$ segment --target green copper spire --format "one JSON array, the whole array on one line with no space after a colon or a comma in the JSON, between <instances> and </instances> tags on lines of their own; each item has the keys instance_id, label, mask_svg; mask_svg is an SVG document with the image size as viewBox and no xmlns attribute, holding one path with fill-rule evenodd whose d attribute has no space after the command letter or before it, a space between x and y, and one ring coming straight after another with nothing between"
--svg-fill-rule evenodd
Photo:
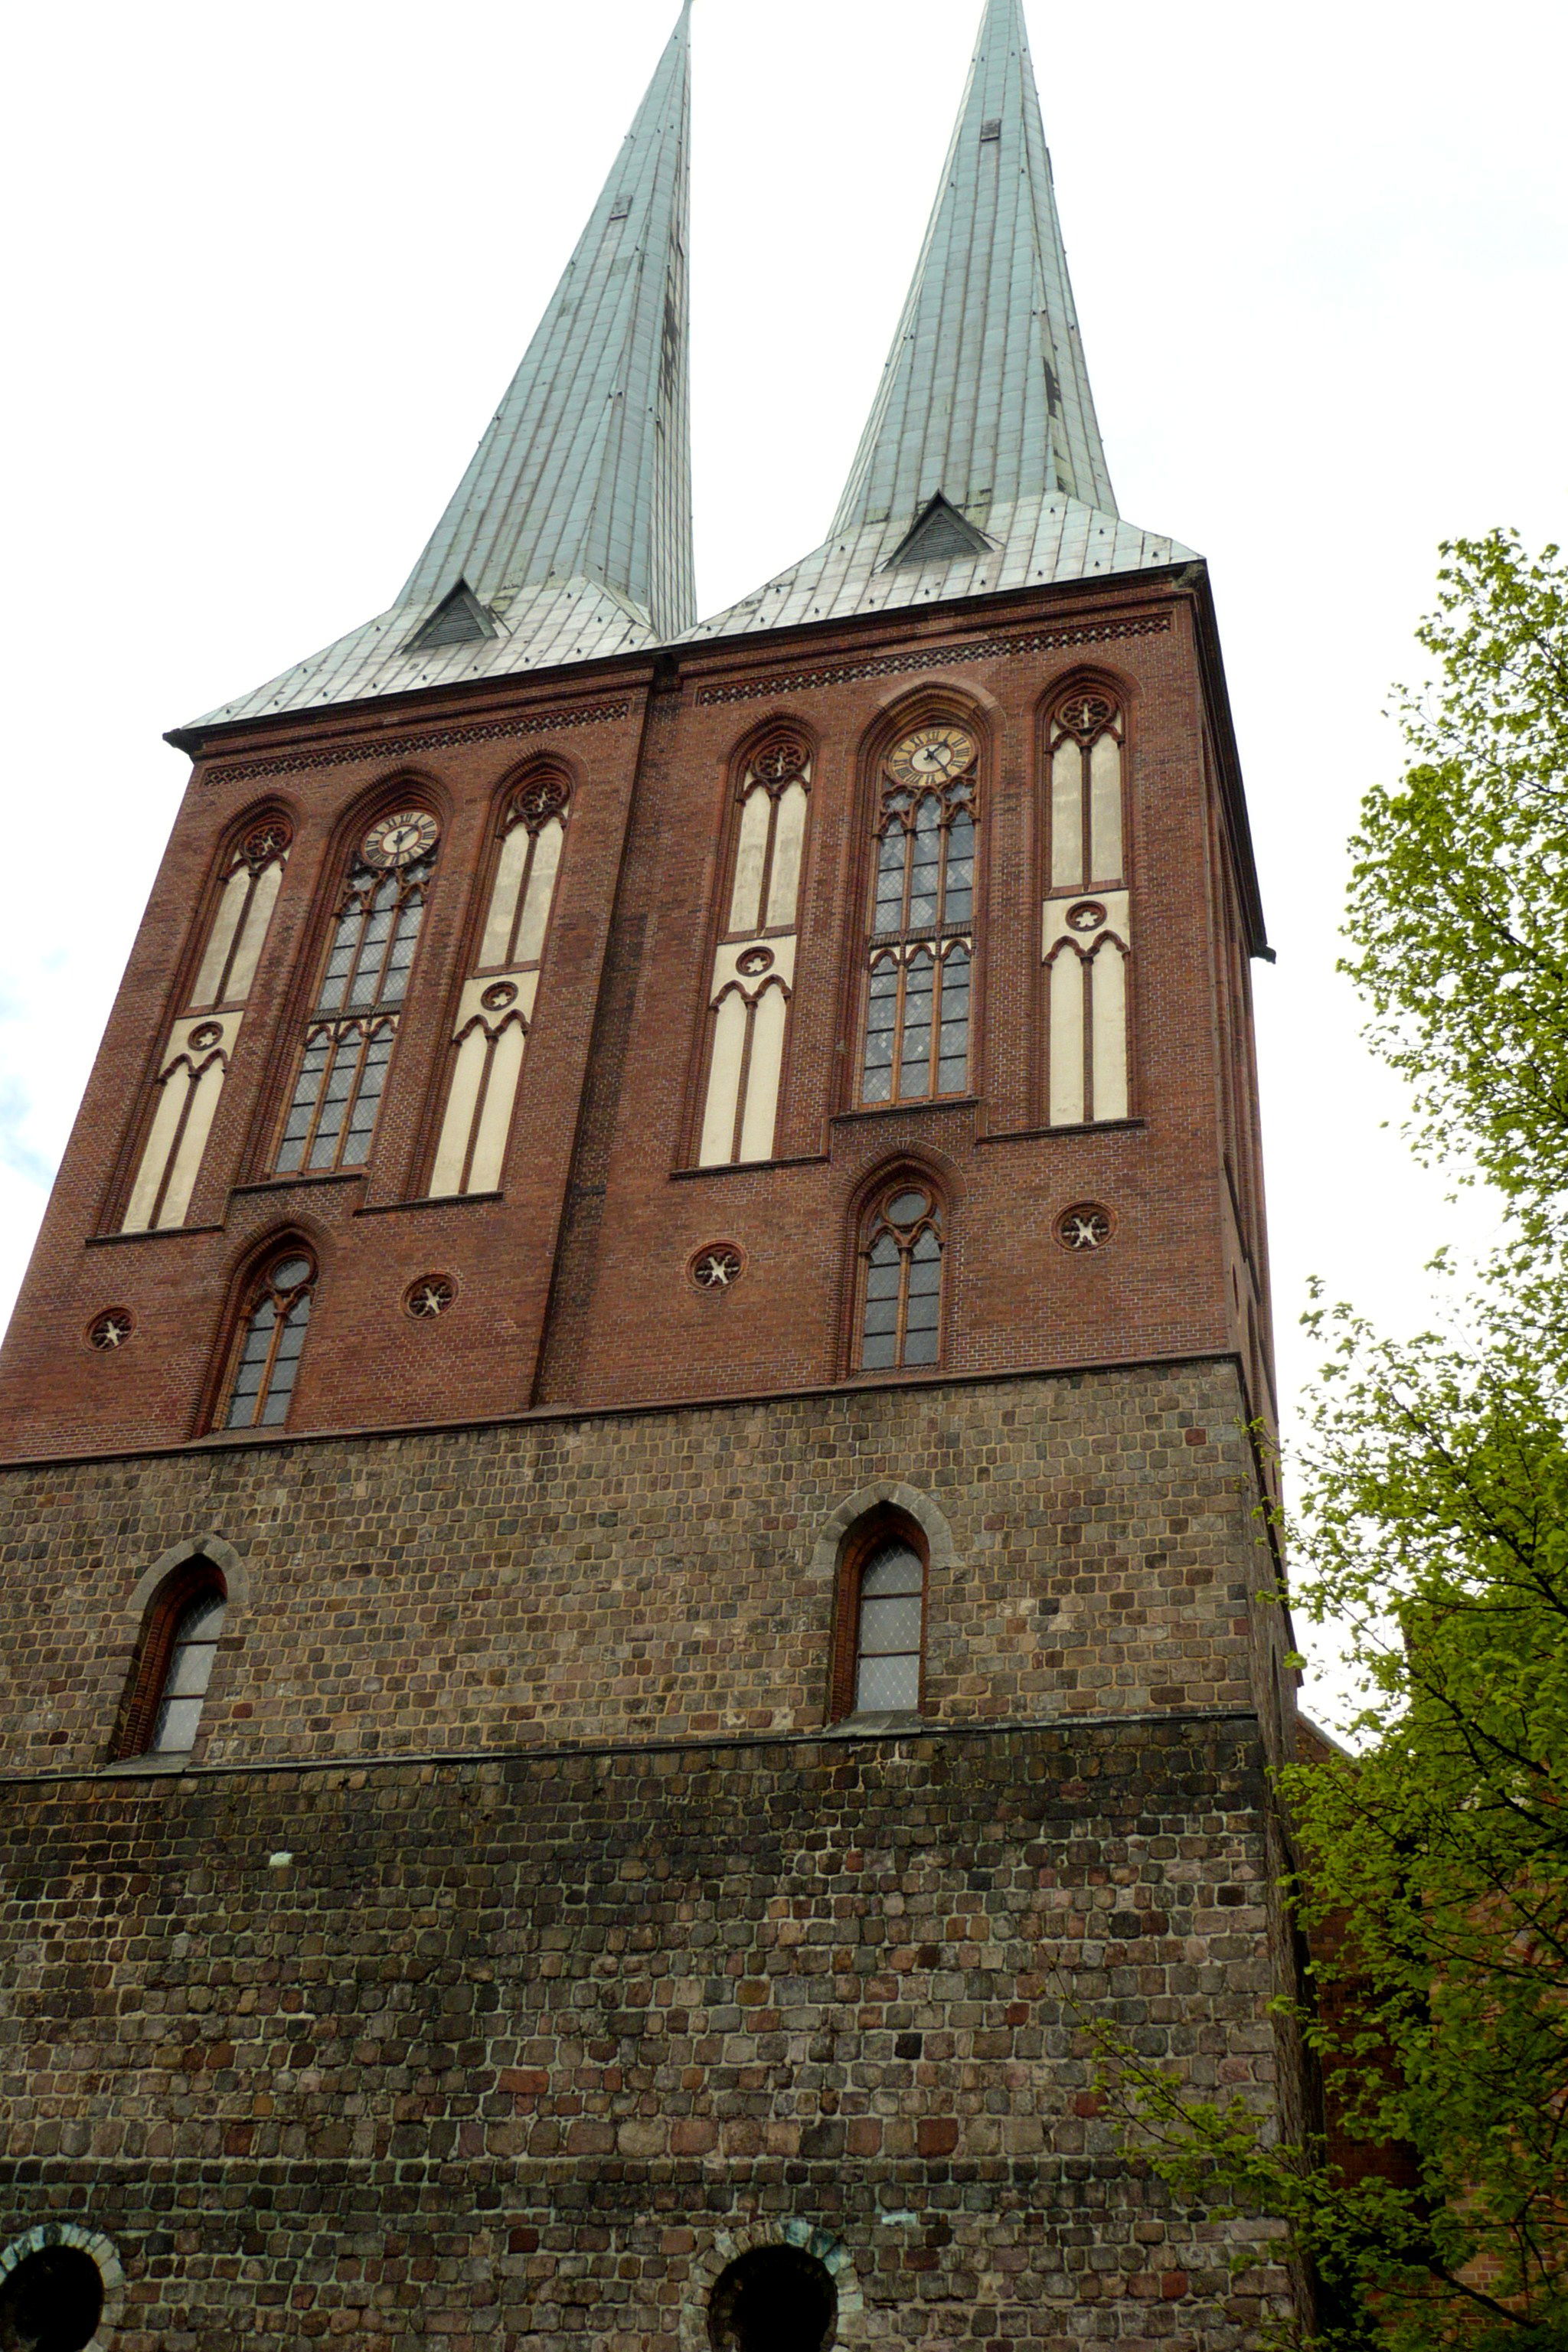
<instances>
[{"instance_id":1,"label":"green copper spire","mask_svg":"<svg viewBox=\"0 0 1568 2352\"><path fill-rule=\"evenodd\" d=\"M704 638L1186 561L1191 551L1121 520L1109 477L1081 347L1020 0L986 0L980 38L915 277L829 541L784 574L689 634Z\"/></svg>"},{"instance_id":2,"label":"green copper spire","mask_svg":"<svg viewBox=\"0 0 1568 2352\"><path fill-rule=\"evenodd\" d=\"M589 222L516 374L448 507L395 603L386 613L263 688L207 715L216 723L592 658L656 644L686 629L694 618L689 415L687 250L689 212L689 0Z\"/></svg>"},{"instance_id":3,"label":"green copper spire","mask_svg":"<svg viewBox=\"0 0 1568 2352\"><path fill-rule=\"evenodd\" d=\"M938 494L983 528L990 506L1060 491L1113 518L1117 514L1082 352L1020 0L990 0L924 247L873 410L832 529L838 533L892 512L910 522Z\"/></svg>"}]
</instances>

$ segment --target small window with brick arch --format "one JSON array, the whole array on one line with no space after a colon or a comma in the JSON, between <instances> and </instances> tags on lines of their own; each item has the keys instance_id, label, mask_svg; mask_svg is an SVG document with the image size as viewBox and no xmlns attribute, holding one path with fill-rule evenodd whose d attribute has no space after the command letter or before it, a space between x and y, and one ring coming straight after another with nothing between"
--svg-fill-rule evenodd
<instances>
[{"instance_id":1,"label":"small window with brick arch","mask_svg":"<svg viewBox=\"0 0 1568 2352\"><path fill-rule=\"evenodd\" d=\"M187 1755L195 1745L227 1609L226 1589L220 1572L208 1561L197 1556L167 1578L149 1608L132 1683L114 1748L118 1757Z\"/></svg>"},{"instance_id":2,"label":"small window with brick arch","mask_svg":"<svg viewBox=\"0 0 1568 2352\"><path fill-rule=\"evenodd\" d=\"M314 1294L316 1271L312 1258L298 1245L289 1244L273 1255L250 1299L242 1328L222 1424L228 1429L280 1426L286 1420L298 1376Z\"/></svg>"},{"instance_id":3,"label":"small window with brick arch","mask_svg":"<svg viewBox=\"0 0 1568 2352\"><path fill-rule=\"evenodd\" d=\"M850 1532L841 1559L830 1714L836 1721L848 1717L899 1715L920 1711L924 1698L928 1571L925 1548L917 1528L900 1512L879 1511Z\"/></svg>"}]
</instances>

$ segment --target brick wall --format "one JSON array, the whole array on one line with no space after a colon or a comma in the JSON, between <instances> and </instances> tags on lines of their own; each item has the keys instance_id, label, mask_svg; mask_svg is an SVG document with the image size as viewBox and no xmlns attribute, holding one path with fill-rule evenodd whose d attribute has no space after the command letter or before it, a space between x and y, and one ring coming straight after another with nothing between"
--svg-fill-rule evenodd
<instances>
[{"instance_id":1,"label":"brick wall","mask_svg":"<svg viewBox=\"0 0 1568 2352\"><path fill-rule=\"evenodd\" d=\"M1286 2288L1279 2271L1228 2274L1246 2231L1179 2209L1156 2181L1129 2175L1093 2106L1080 2010L1115 2020L1146 2049L1271 2111L1276 2098L1261 1748L1242 1717L502 1758L8 1787L1 1822L6 1980L0 2233L65 2220L108 2237L127 2274L115 2352L218 2352L344 2339L374 2352L416 2347L699 2352L707 2290L731 2252L790 2232L832 2259L840 2292L839 2345L1063 2352L1086 2341L1234 2352Z\"/></svg>"}]
</instances>

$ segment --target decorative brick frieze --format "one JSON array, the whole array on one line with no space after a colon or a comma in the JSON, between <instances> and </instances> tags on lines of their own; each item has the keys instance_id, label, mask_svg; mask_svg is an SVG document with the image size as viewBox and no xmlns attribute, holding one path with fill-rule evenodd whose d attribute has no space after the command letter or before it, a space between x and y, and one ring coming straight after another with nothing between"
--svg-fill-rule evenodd
<instances>
[{"instance_id":1,"label":"decorative brick frieze","mask_svg":"<svg viewBox=\"0 0 1568 2352\"><path fill-rule=\"evenodd\" d=\"M900 654L817 668L767 676L724 686L714 685L700 688L695 698L699 705L727 704L795 693L870 678L906 674L977 661L1094 645L1169 632L1170 615L1161 614L1010 635L997 635L958 644L937 644Z\"/></svg>"},{"instance_id":2,"label":"decorative brick frieze","mask_svg":"<svg viewBox=\"0 0 1568 2352\"><path fill-rule=\"evenodd\" d=\"M625 699L525 712L513 719L386 735L254 760L237 761L217 764L205 771L201 782L207 788L232 783L246 785L268 777L299 773L352 762L401 758L438 749L521 738L542 732L580 728L626 719L633 708L631 700Z\"/></svg>"}]
</instances>

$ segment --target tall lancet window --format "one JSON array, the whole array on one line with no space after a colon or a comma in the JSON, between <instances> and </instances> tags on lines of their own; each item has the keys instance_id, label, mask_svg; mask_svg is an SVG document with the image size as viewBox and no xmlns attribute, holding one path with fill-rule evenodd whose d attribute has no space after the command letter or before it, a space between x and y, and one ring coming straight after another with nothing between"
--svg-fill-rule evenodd
<instances>
[{"instance_id":1,"label":"tall lancet window","mask_svg":"<svg viewBox=\"0 0 1568 2352\"><path fill-rule=\"evenodd\" d=\"M807 744L788 730L770 735L749 758L742 773L735 825L733 871L725 923L710 977L709 1060L698 1163L703 1166L768 1160L774 1150L784 1055L795 974L799 893L811 789L811 761Z\"/></svg>"},{"instance_id":2,"label":"tall lancet window","mask_svg":"<svg viewBox=\"0 0 1568 2352\"><path fill-rule=\"evenodd\" d=\"M287 819L273 815L249 825L226 861L221 887L201 961L182 1015L174 1024L159 1070L155 1104L122 1222L125 1233L180 1227L185 1219L279 892L292 837Z\"/></svg>"},{"instance_id":3,"label":"tall lancet window","mask_svg":"<svg viewBox=\"0 0 1568 2352\"><path fill-rule=\"evenodd\" d=\"M426 810L405 808L374 824L353 855L336 916L327 963L310 1019L291 1102L273 1165L278 1174L311 1173L361 1167L367 1161L436 859L439 828Z\"/></svg>"},{"instance_id":4,"label":"tall lancet window","mask_svg":"<svg viewBox=\"0 0 1568 2352\"><path fill-rule=\"evenodd\" d=\"M501 838L477 963L462 988L453 1034L454 1053L447 1098L429 1184L432 1197L490 1192L500 1188L570 813L570 788L563 775L536 773L509 797L501 821Z\"/></svg>"},{"instance_id":5,"label":"tall lancet window","mask_svg":"<svg viewBox=\"0 0 1568 2352\"><path fill-rule=\"evenodd\" d=\"M976 740L963 727L944 721L921 728L900 741L884 762L879 793L861 1080L861 1098L868 1105L964 1095L969 1089L976 839Z\"/></svg>"},{"instance_id":6,"label":"tall lancet window","mask_svg":"<svg viewBox=\"0 0 1568 2352\"><path fill-rule=\"evenodd\" d=\"M1049 879L1041 934L1048 1003L1048 1119L1056 1127L1125 1118L1130 1109L1129 991L1130 901L1125 867L1123 813L1124 727L1117 702L1104 690L1078 688L1057 708L1049 733L1050 812Z\"/></svg>"}]
</instances>

